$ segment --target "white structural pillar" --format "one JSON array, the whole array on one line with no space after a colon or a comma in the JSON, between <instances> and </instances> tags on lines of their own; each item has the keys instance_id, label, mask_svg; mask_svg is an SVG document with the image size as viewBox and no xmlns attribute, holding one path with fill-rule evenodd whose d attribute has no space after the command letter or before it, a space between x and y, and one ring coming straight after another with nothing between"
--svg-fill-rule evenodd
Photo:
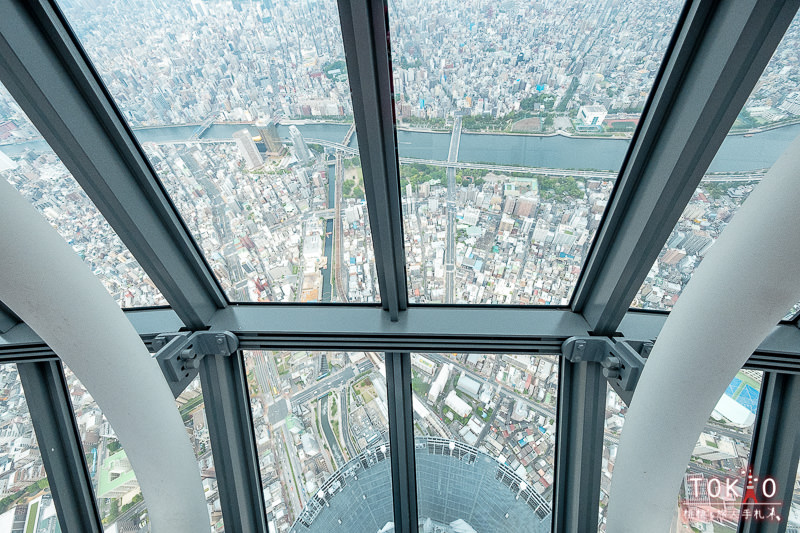
<instances>
[{"instance_id":1,"label":"white structural pillar","mask_svg":"<svg viewBox=\"0 0 800 533\"><path fill-rule=\"evenodd\" d=\"M666 533L676 511L679 488L696 441L720 397L734 376L770 331L800 298L800 241L797 230L800 201L800 142L800 137L794 141L748 198L698 268L665 323L636 387L621 436L611 487L607 527L609 533Z\"/></svg>"},{"instance_id":2,"label":"white structural pillar","mask_svg":"<svg viewBox=\"0 0 800 533\"><path fill-rule=\"evenodd\" d=\"M99 281L57 232L8 182L0 180L0 299L41 337L82 382L112 425L133 467L147 506L153 531L157 533L192 532L209 531L209 518L198 467L189 439L169 388L157 364L121 310Z\"/></svg>"}]
</instances>

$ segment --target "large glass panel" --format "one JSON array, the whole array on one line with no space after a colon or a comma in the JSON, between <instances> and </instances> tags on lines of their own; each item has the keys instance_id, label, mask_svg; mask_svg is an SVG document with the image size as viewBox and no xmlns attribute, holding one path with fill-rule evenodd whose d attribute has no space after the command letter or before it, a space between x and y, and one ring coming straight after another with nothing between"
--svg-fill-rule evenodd
<instances>
[{"instance_id":1,"label":"large glass panel","mask_svg":"<svg viewBox=\"0 0 800 533\"><path fill-rule=\"evenodd\" d=\"M164 305L166 301L123 243L57 156L35 128L2 84L0 84L0 178L8 181L50 222L93 272L122 307L134 307Z\"/></svg>"},{"instance_id":2,"label":"large glass panel","mask_svg":"<svg viewBox=\"0 0 800 533\"><path fill-rule=\"evenodd\" d=\"M797 57L800 52L800 15L795 18L711 164L709 169L685 209L633 302L632 307L649 309L670 310L703 258L763 176L788 146L800 133L800 95L797 91L800 69ZM791 318L794 313L790 309L785 318Z\"/></svg>"},{"instance_id":3,"label":"large glass panel","mask_svg":"<svg viewBox=\"0 0 800 533\"><path fill-rule=\"evenodd\" d=\"M149 531L149 519L145 502L129 460L113 429L97 404L70 369L65 368L65 373L96 496L102 519L108 531ZM210 515L210 531L220 533L224 531L215 474L200 382L197 377L176 400L176 407L181 413L197 458Z\"/></svg>"},{"instance_id":4,"label":"large glass panel","mask_svg":"<svg viewBox=\"0 0 800 533\"><path fill-rule=\"evenodd\" d=\"M681 487L676 506L675 524L683 527L677 531L704 531L708 533L732 533L736 531L746 487L745 478L761 387L762 375L761 371L743 370L737 374L721 397L698 440ZM626 406L609 386L607 397L600 507L600 531L605 531L606 521L606 508L609 498L611 481L620 436L625 420ZM725 489L727 480L732 488L729 492Z\"/></svg>"},{"instance_id":5,"label":"large glass panel","mask_svg":"<svg viewBox=\"0 0 800 533\"><path fill-rule=\"evenodd\" d=\"M0 533L14 533L18 531L28 533L60 533L60 529L36 437L16 366L12 364L2 364L0 371Z\"/></svg>"},{"instance_id":6,"label":"large glass panel","mask_svg":"<svg viewBox=\"0 0 800 533\"><path fill-rule=\"evenodd\" d=\"M346 159L359 151L352 126L352 108L336 2L332 0L309 2L223 2L115 0L101 4L59 1L65 13L199 245L230 300L239 301L309 302L313 301L370 302L379 300L374 271L374 258L358 162Z\"/></svg>"},{"instance_id":7,"label":"large glass panel","mask_svg":"<svg viewBox=\"0 0 800 533\"><path fill-rule=\"evenodd\" d=\"M144 527L149 532L149 521L145 504L135 474L128 458L113 429L92 397L72 372L65 366L65 373L73 407L100 513L106 529L133 527L137 528Z\"/></svg>"},{"instance_id":8,"label":"large glass panel","mask_svg":"<svg viewBox=\"0 0 800 533\"><path fill-rule=\"evenodd\" d=\"M420 530L433 531L492 531L537 533L550 532L554 474L556 400L558 392L558 362L555 356L429 353L412 355L413 395L418 507Z\"/></svg>"},{"instance_id":9,"label":"large glass panel","mask_svg":"<svg viewBox=\"0 0 800 533\"><path fill-rule=\"evenodd\" d=\"M223 521L219 492L213 458L209 431L200 380L197 376L176 399L176 403L185 425L196 456L201 475L203 488L206 497L212 533L221 533L225 531Z\"/></svg>"},{"instance_id":10,"label":"large glass panel","mask_svg":"<svg viewBox=\"0 0 800 533\"><path fill-rule=\"evenodd\" d=\"M567 305L612 189L617 174L683 4L677 0L517 2L400 0L389 3L394 80L410 301L419 302Z\"/></svg>"},{"instance_id":11,"label":"large glass panel","mask_svg":"<svg viewBox=\"0 0 800 533\"><path fill-rule=\"evenodd\" d=\"M253 351L244 352L264 495L270 531L323 532L393 532L393 519L391 477L389 461L387 391L382 356L375 353Z\"/></svg>"}]
</instances>

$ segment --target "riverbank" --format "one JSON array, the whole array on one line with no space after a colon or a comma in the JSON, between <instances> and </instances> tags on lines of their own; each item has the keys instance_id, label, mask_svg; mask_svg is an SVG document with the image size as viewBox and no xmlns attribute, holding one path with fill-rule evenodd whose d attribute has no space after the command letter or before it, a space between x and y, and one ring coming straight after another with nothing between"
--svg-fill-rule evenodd
<instances>
[{"instance_id":1,"label":"riverbank","mask_svg":"<svg viewBox=\"0 0 800 533\"><path fill-rule=\"evenodd\" d=\"M537 168L571 169L588 168L615 172L619 170L629 145L629 138L550 134L542 135L502 132L463 132L458 157L459 162L480 163ZM771 167L793 139L800 135L800 122L767 129L757 133L738 132L727 136L708 170L710 172L746 172ZM397 131L399 156L424 160L447 161L451 133L431 130L402 128ZM190 142L198 125L188 125L140 128L134 131L138 141L164 144ZM351 124L330 122L304 121L298 128L306 139L318 139L333 142L343 142ZM232 134L246 127L255 136L260 134L254 125L242 123L213 123L199 140L199 144L215 142L233 142ZM46 153L49 149L45 140L40 139L10 144L0 145L0 149L10 157L21 156L27 149L37 153ZM289 141L288 126L280 124L277 133L285 142ZM353 135L351 147L357 142Z\"/></svg>"}]
</instances>

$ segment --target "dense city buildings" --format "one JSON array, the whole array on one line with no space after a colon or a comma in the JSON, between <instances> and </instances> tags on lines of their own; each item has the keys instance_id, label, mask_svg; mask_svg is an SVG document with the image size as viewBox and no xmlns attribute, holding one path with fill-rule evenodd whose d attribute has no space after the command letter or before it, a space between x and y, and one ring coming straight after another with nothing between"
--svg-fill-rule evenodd
<instances>
[{"instance_id":1,"label":"dense city buildings","mask_svg":"<svg viewBox=\"0 0 800 533\"><path fill-rule=\"evenodd\" d=\"M548 0L524 2L392 0L388 1L408 297L411 303L568 306L614 191L616 178L683 6L678 1ZM365 193L370 177L362 171L336 1L251 1L63 0L58 2L229 302L314 303L379 303L380 293ZM421 531L497 531L500 504L516 510L506 530L549 531L554 485L559 363L555 355L412 353L412 381ZM392 531L389 429L384 355L377 352L247 351L245 361L263 493L270 531L355 531L353 517L370 507L369 531ZM672 308L692 273L777 156L799 131L800 22L795 20L755 88L706 178L695 192L631 306L663 312ZM156 306L168 303L130 252L4 88L0 87L0 173L58 230L123 308ZM14 365L0 366L0 533L60 531L25 399ZM82 385L66 374L100 513L112 532L148 531L147 512L130 464L112 429ZM762 377L743 369L723 396L698 443L679 498L685 502L691 475L739 476L747 461ZM197 456L213 532L224 529L201 387L196 380L176 400ZM626 405L610 390L607 404L599 528L605 531L605 511ZM473 482L486 497L486 509L465 508L461 495ZM717 519L705 531L730 531L731 523Z\"/></svg>"}]
</instances>

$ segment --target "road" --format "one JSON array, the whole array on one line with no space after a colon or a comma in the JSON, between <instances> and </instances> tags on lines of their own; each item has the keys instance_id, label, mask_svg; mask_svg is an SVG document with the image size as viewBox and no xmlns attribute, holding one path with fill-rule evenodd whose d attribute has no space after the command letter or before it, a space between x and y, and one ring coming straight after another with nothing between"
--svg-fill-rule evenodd
<instances>
[{"instance_id":1,"label":"road","mask_svg":"<svg viewBox=\"0 0 800 533\"><path fill-rule=\"evenodd\" d=\"M298 406L329 392L332 389L340 386L355 376L355 372L353 368L349 366L342 370L325 378L313 386L303 390L292 396L290 400L293 407Z\"/></svg>"},{"instance_id":2,"label":"road","mask_svg":"<svg viewBox=\"0 0 800 533\"><path fill-rule=\"evenodd\" d=\"M341 406L342 424L341 428L342 430L342 435L347 452L348 457L351 458L355 457L357 453L351 439L349 420L349 409L348 392L349 386L342 388L340 392L340 398L339 402Z\"/></svg>"},{"instance_id":3,"label":"road","mask_svg":"<svg viewBox=\"0 0 800 533\"><path fill-rule=\"evenodd\" d=\"M280 427L280 436L278 446L282 448L279 454L281 465L281 471L285 480L289 487L288 493L290 498L290 508L294 517L298 516L302 508L305 501L304 488L297 477L302 475L302 471L297 461L297 452L285 424ZM272 437L276 437L275 432Z\"/></svg>"},{"instance_id":4,"label":"road","mask_svg":"<svg viewBox=\"0 0 800 533\"><path fill-rule=\"evenodd\" d=\"M259 350L257 350L252 353L255 360L255 374L261 390L264 395L268 398L274 397L280 390L280 383L279 374L274 362L272 355Z\"/></svg>"},{"instance_id":5,"label":"road","mask_svg":"<svg viewBox=\"0 0 800 533\"><path fill-rule=\"evenodd\" d=\"M499 396L495 409L492 412L491 416L485 421L484 426L481 432L478 436L475 447L479 447L482 441L487 434L497 414L499 405L501 404L505 396L502 392Z\"/></svg>"},{"instance_id":6,"label":"road","mask_svg":"<svg viewBox=\"0 0 800 533\"><path fill-rule=\"evenodd\" d=\"M454 303L455 279L455 252L456 230L456 169L452 164L456 163L460 144L461 134L462 117L456 116L454 123L448 157L448 165L446 170L447 182L447 198L446 202L447 224L446 243L444 259L445 267L445 303L450 304Z\"/></svg>"},{"instance_id":7,"label":"road","mask_svg":"<svg viewBox=\"0 0 800 533\"><path fill-rule=\"evenodd\" d=\"M344 281L347 271L347 267L343 262L343 229L341 215L342 191L344 171L342 160L342 152L337 150L335 164L335 196L334 201L335 207L334 211L333 236L334 250L332 256L334 259L334 265L328 265L336 287L338 301L342 303L348 303L347 290L347 285Z\"/></svg>"},{"instance_id":8,"label":"road","mask_svg":"<svg viewBox=\"0 0 800 533\"><path fill-rule=\"evenodd\" d=\"M337 469L343 466L345 462L338 440L336 438L329 421L328 400L329 396L327 395L319 399L319 410L322 429L336 464Z\"/></svg>"}]
</instances>

